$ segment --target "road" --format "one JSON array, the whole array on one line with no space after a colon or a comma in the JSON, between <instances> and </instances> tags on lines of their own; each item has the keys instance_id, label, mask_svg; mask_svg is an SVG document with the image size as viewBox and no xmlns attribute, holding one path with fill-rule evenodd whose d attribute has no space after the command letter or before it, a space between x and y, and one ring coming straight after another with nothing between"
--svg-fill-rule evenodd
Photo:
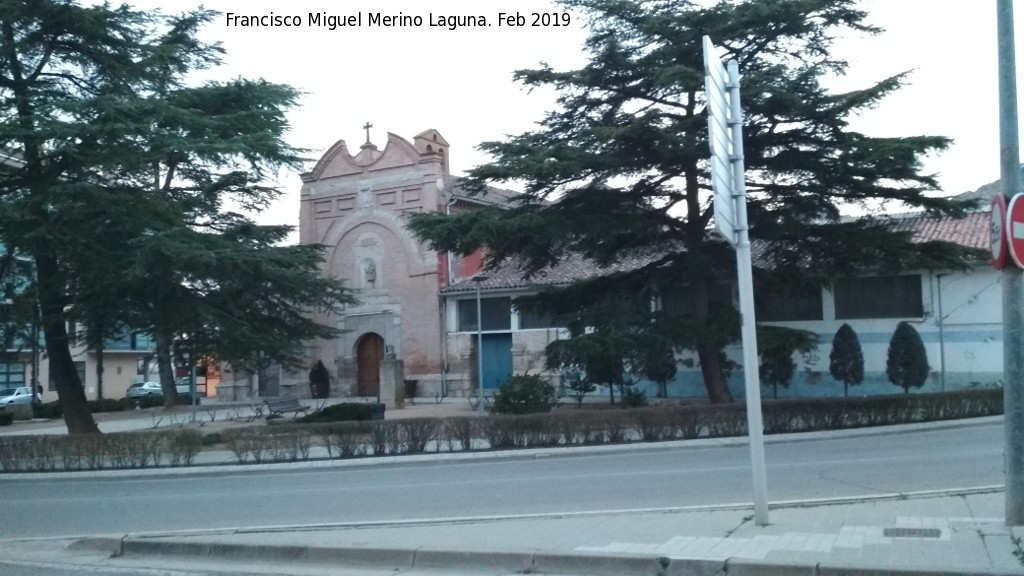
<instances>
[{"instance_id":1,"label":"road","mask_svg":"<svg viewBox=\"0 0 1024 576\"><path fill-rule=\"evenodd\" d=\"M0 538L65 536L252 526L261 526L666 507L748 502L752 499L749 454L746 446L677 448L576 456L551 456L478 461L435 462L328 469L299 469L160 477L39 479L28 476L0 481ZM767 444L769 497L771 501L861 495L1002 484L1003 427L1001 423L948 429Z\"/></svg>"}]
</instances>

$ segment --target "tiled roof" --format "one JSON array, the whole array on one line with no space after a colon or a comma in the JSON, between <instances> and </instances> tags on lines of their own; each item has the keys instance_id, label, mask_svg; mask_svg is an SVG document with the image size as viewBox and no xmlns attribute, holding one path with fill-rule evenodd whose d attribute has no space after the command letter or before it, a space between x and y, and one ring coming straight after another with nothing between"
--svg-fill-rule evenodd
<instances>
[{"instance_id":1,"label":"tiled roof","mask_svg":"<svg viewBox=\"0 0 1024 576\"><path fill-rule=\"evenodd\" d=\"M503 289L518 289L536 286L564 285L579 280L637 269L656 260L658 256L632 257L623 259L605 268L579 255L571 255L552 267L546 268L529 279L524 278L522 268L514 262L504 263L495 270L486 272L488 279L480 282L481 290L492 291ZM930 217L922 213L911 213L886 217L892 224L893 229L901 231L914 231L913 242L947 241L972 248L989 250L990 214L986 212L973 212L962 218ZM477 284L470 278L458 280L441 292L445 294L451 294L475 291ZM764 259L756 243L753 247L755 263Z\"/></svg>"},{"instance_id":2,"label":"tiled roof","mask_svg":"<svg viewBox=\"0 0 1024 576\"><path fill-rule=\"evenodd\" d=\"M602 267L595 262L576 254L566 257L553 267L548 267L538 272L528 279L524 278L524 273L520 265L512 261L505 262L495 270L485 272L477 276L486 275L487 279L479 282L481 289L491 291L502 289L514 289L530 287L564 285L580 280L634 270L657 260L657 256L624 258L606 267ZM471 278L465 278L457 281L441 292L447 294L475 291L478 283Z\"/></svg>"},{"instance_id":3,"label":"tiled roof","mask_svg":"<svg viewBox=\"0 0 1024 576\"><path fill-rule=\"evenodd\" d=\"M967 247L988 250L990 241L990 213L986 211L978 211L961 218L942 217L944 218L930 217L920 214L911 214L892 217L893 228L901 231L912 230L914 233L913 242L943 241L952 242Z\"/></svg>"},{"instance_id":4,"label":"tiled roof","mask_svg":"<svg viewBox=\"0 0 1024 576\"><path fill-rule=\"evenodd\" d=\"M450 175L445 175L445 184L451 191L452 196L456 199L478 204L484 204L502 206L507 206L511 204L511 199L521 194L520 192L502 189L489 186L482 192L475 194L471 194L460 187L458 177Z\"/></svg>"}]
</instances>

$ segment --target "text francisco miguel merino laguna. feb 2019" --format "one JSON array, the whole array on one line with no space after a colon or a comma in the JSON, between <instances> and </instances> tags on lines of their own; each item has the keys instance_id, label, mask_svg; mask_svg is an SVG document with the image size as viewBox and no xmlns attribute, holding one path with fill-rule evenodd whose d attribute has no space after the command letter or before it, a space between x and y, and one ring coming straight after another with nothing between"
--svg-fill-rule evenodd
<instances>
[{"instance_id":1,"label":"text francisco miguel merino laguna. feb 2019","mask_svg":"<svg viewBox=\"0 0 1024 576\"><path fill-rule=\"evenodd\" d=\"M333 14L326 12L311 12L304 15L279 14L274 12L263 14L242 14L229 12L225 14L225 24L229 27L304 27L334 30L341 28L368 27L434 27L452 30L465 27L550 27L569 26L572 17L566 12L544 12L540 13L498 12L487 15L454 15L429 12L425 15L400 13L394 14L387 14L380 12L359 12L348 14Z\"/></svg>"}]
</instances>

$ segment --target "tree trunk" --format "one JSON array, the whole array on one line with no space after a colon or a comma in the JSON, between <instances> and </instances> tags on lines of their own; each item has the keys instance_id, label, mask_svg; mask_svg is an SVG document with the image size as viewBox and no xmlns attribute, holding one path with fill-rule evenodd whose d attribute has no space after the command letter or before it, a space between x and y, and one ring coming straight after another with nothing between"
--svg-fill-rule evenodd
<instances>
[{"instance_id":1,"label":"tree trunk","mask_svg":"<svg viewBox=\"0 0 1024 576\"><path fill-rule=\"evenodd\" d=\"M74 435L96 433L100 432L90 411L84 389L76 370L70 350L64 308L63 283L59 277L57 260L45 246L38 246L33 255L36 265L39 288L39 300L42 328L44 334L46 349L49 358L50 376L54 382L69 434Z\"/></svg>"},{"instance_id":2,"label":"tree trunk","mask_svg":"<svg viewBox=\"0 0 1024 576\"><path fill-rule=\"evenodd\" d=\"M733 400L726 384L724 371L719 350L713 347L703 347L698 350L698 358L701 367L702 375L710 403L728 403Z\"/></svg>"},{"instance_id":3,"label":"tree trunk","mask_svg":"<svg viewBox=\"0 0 1024 576\"><path fill-rule=\"evenodd\" d=\"M714 404L731 402L732 398L727 386L722 359L721 348L714 343L704 342L699 342L697 349L703 380L707 391L709 402ZM691 295L693 299L694 311L694 316L699 325L707 324L710 313L710 299L709 280L706 274L695 274L692 278L692 288Z\"/></svg>"},{"instance_id":4,"label":"tree trunk","mask_svg":"<svg viewBox=\"0 0 1024 576\"><path fill-rule=\"evenodd\" d=\"M104 348L104 344L102 336L96 340L98 341L95 346L96 360L97 392L97 398L102 400L103 396Z\"/></svg>"},{"instance_id":5,"label":"tree trunk","mask_svg":"<svg viewBox=\"0 0 1024 576\"><path fill-rule=\"evenodd\" d=\"M169 408L178 404L171 355L171 339L162 330L155 330L154 336L160 380L165 402L164 403L165 407Z\"/></svg>"}]
</instances>

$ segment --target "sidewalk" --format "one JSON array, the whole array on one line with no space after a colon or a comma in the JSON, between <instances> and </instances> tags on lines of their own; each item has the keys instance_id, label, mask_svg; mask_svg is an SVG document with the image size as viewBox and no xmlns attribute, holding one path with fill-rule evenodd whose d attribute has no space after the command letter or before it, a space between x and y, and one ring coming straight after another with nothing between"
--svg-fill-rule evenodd
<instances>
[{"instance_id":1,"label":"sidewalk","mask_svg":"<svg viewBox=\"0 0 1024 576\"><path fill-rule=\"evenodd\" d=\"M393 523L302 526L88 539L73 544L64 554L87 559L89 566L221 570L239 573L335 574L356 571L360 574L474 574L653 575L700 574L759 575L1024 574L1024 568L1013 556L1012 532L1002 522L1003 493L997 490L957 494L923 494L909 497L826 503L775 503L770 512L770 526L754 526L751 509L745 506L629 511L495 518L457 518ZM99 551L120 554L107 559Z\"/></svg>"}]
</instances>

